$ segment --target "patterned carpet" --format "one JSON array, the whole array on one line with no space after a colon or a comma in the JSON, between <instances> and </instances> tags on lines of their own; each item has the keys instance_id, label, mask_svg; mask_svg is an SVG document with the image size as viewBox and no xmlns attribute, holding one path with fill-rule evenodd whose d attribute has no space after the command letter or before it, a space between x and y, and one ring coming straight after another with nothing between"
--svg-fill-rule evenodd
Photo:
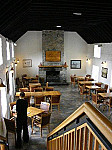
<instances>
[{"instance_id":1,"label":"patterned carpet","mask_svg":"<svg viewBox=\"0 0 112 150\"><path fill-rule=\"evenodd\" d=\"M53 110L51 116L50 127L50 131L51 131L56 127L72 113L80 106L86 101L88 101L88 100L84 98L83 100L81 99L80 94L78 90L77 85L74 87L70 85L60 85L58 86L54 86L54 90L56 90L60 91L62 95L61 96L60 108L60 112L58 112L57 106L53 106ZM40 134L40 132L38 127L34 127L34 132L32 135L31 131L31 127L29 124L29 133L30 139L28 144L23 143L23 147L20 149L25 150L47 150L47 146L46 141L47 143L47 138L48 131L47 129L43 129L43 134L41 139ZM110 115L107 108L103 111L101 107L99 108L98 108L112 123L112 108ZM11 150L15 150L14 141L14 136L10 135L9 143L10 149ZM91 99L90 102L92 102Z\"/></svg>"}]
</instances>

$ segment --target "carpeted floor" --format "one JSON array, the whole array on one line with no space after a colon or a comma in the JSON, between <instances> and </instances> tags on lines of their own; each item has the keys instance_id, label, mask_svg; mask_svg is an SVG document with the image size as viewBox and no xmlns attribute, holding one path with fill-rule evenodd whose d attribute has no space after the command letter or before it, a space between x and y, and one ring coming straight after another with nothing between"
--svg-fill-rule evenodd
<instances>
[{"instance_id":1,"label":"carpeted floor","mask_svg":"<svg viewBox=\"0 0 112 150\"><path fill-rule=\"evenodd\" d=\"M72 113L80 106L86 101L88 101L87 99L83 99L83 101L81 98L78 90L77 85L74 87L70 85L60 85L58 86L54 86L54 90L56 90L60 91L62 95L61 96L60 108L60 112L58 112L57 106L53 106L53 110L51 116L50 127L50 131L51 131L56 127L65 119ZM31 130L31 126L29 126L29 133L30 139L28 144L23 143L23 147L20 149L25 150L47 150L47 146L46 141L47 143L47 137L48 131L47 129L43 129L43 135L41 139L40 134L39 128L35 127L34 128L34 132L32 135ZM111 108L111 112L109 115L107 108L103 111L102 110L101 106L100 108L98 108L112 123L112 110ZM9 142L10 150L15 150L14 136L10 135L9 138ZM91 99L90 102L92 102Z\"/></svg>"}]
</instances>

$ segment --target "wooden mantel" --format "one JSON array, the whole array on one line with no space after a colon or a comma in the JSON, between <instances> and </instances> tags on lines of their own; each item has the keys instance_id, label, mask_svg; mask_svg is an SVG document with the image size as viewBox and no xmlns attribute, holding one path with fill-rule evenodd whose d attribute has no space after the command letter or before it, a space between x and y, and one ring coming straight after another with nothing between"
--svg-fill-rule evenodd
<instances>
[{"instance_id":1,"label":"wooden mantel","mask_svg":"<svg viewBox=\"0 0 112 150\"><path fill-rule=\"evenodd\" d=\"M44 66L40 65L37 67L42 68L63 68L61 67L67 68L69 66L67 65L58 65L54 66L52 65L48 66Z\"/></svg>"}]
</instances>

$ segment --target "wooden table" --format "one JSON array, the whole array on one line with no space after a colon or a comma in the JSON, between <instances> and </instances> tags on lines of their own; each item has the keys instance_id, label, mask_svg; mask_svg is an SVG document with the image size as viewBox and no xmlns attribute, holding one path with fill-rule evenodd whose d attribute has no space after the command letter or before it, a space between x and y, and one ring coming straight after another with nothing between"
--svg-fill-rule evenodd
<instances>
[{"instance_id":1,"label":"wooden table","mask_svg":"<svg viewBox=\"0 0 112 150\"><path fill-rule=\"evenodd\" d=\"M101 87L94 85L90 86L86 86L87 89L89 89L89 100L91 95L91 90L95 90L96 92L96 90L101 88Z\"/></svg>"},{"instance_id":2,"label":"wooden table","mask_svg":"<svg viewBox=\"0 0 112 150\"><path fill-rule=\"evenodd\" d=\"M74 78L79 79L85 79L85 77L83 76L73 76Z\"/></svg>"},{"instance_id":3,"label":"wooden table","mask_svg":"<svg viewBox=\"0 0 112 150\"><path fill-rule=\"evenodd\" d=\"M33 126L34 116L40 114L44 112L46 110L39 109L35 107L28 107L27 110L27 117L31 118L32 122L32 134L33 132ZM17 115L16 110L14 111L15 115L14 117L17 118ZM15 104L16 106L16 101Z\"/></svg>"},{"instance_id":4,"label":"wooden table","mask_svg":"<svg viewBox=\"0 0 112 150\"><path fill-rule=\"evenodd\" d=\"M29 83L29 87L33 86L37 86L41 87L41 83Z\"/></svg>"},{"instance_id":5,"label":"wooden table","mask_svg":"<svg viewBox=\"0 0 112 150\"><path fill-rule=\"evenodd\" d=\"M35 96L40 95L49 96L56 95L60 95L62 94L58 91L45 91L41 92L23 92L25 93L25 97L30 96ZM20 93L22 92L16 92L16 96L20 96Z\"/></svg>"},{"instance_id":6,"label":"wooden table","mask_svg":"<svg viewBox=\"0 0 112 150\"><path fill-rule=\"evenodd\" d=\"M39 109L35 107L28 107L27 110L27 116L31 118L32 122L32 134L33 132L33 128L34 116L40 114L44 112L46 110Z\"/></svg>"},{"instance_id":7,"label":"wooden table","mask_svg":"<svg viewBox=\"0 0 112 150\"><path fill-rule=\"evenodd\" d=\"M96 81L79 81L79 84L84 85L89 84L93 84L94 86L94 84L99 82Z\"/></svg>"},{"instance_id":8,"label":"wooden table","mask_svg":"<svg viewBox=\"0 0 112 150\"><path fill-rule=\"evenodd\" d=\"M111 98L112 97L112 93L98 93L98 95L99 95L105 99L106 98Z\"/></svg>"},{"instance_id":9,"label":"wooden table","mask_svg":"<svg viewBox=\"0 0 112 150\"><path fill-rule=\"evenodd\" d=\"M29 80L33 79L36 80L38 78L36 77L29 77L25 76L27 77L23 77L24 79Z\"/></svg>"}]
</instances>

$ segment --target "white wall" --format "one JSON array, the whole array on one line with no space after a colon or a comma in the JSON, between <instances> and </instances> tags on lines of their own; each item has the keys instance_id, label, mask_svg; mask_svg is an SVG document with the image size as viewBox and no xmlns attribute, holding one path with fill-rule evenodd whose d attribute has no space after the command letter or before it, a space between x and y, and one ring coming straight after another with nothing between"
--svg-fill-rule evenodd
<instances>
[{"instance_id":1,"label":"white wall","mask_svg":"<svg viewBox=\"0 0 112 150\"><path fill-rule=\"evenodd\" d=\"M29 31L21 37L16 43L17 43L17 46L15 50L15 57L19 58L20 62L17 67L17 77L21 77L21 75L25 73L29 76L36 76L34 75L38 74L38 66L42 60L42 32L40 31ZM64 32L64 55L65 63L66 61L68 66L67 71L67 78L69 82L70 80L70 75L75 73L78 75L85 75L86 73L86 62L87 48L87 44L77 33L73 32ZM77 59L81 60L81 69L70 69L70 60L77 60ZM23 68L22 61L24 59L32 59L32 66L33 67Z\"/></svg>"},{"instance_id":2,"label":"white wall","mask_svg":"<svg viewBox=\"0 0 112 150\"><path fill-rule=\"evenodd\" d=\"M17 77L21 77L22 74L27 74L29 76L36 76L34 75L38 74L38 66L42 60L42 32L34 31L29 32L31 31L27 32L25 32L27 33L23 35L16 43L17 43L17 47L15 49L15 57L19 58L20 61L16 69ZM23 59L31 59L32 61L32 67L29 67L23 68Z\"/></svg>"},{"instance_id":3,"label":"white wall","mask_svg":"<svg viewBox=\"0 0 112 150\"><path fill-rule=\"evenodd\" d=\"M64 32L64 53L65 61L66 61L68 66L67 71L67 77L69 82L70 80L70 75L73 74L79 75L81 76L85 76L86 72L86 64L87 48L87 43L75 32ZM81 69L71 69L70 66L70 60L81 60Z\"/></svg>"},{"instance_id":4,"label":"white wall","mask_svg":"<svg viewBox=\"0 0 112 150\"><path fill-rule=\"evenodd\" d=\"M11 43L10 46L10 56L11 56L10 60L7 61L6 45L6 38L1 35L0 34L0 38L2 39L2 49L3 59L3 63L4 64L0 65L0 77L3 81L3 82L6 86L2 91L0 88L0 135L4 134L5 137L5 134L3 132L4 127L3 116L4 113L4 118L5 117L9 117L9 103L13 101L15 99L13 99L15 92L14 94L14 90L13 88L11 92L9 88L9 93L7 93L7 89L6 74L6 69L9 73L12 65L12 63L13 61L11 47ZM13 76L13 83L15 83L15 76ZM7 69L5 68L8 67ZM3 96L3 100L2 98ZM2 105L3 104L5 105ZM4 109L4 112L3 111Z\"/></svg>"},{"instance_id":5,"label":"white wall","mask_svg":"<svg viewBox=\"0 0 112 150\"><path fill-rule=\"evenodd\" d=\"M106 44L102 44L101 51L101 58L95 58L93 57L94 51L93 44L88 45L88 57L90 57L92 63L91 63L89 67L87 67L87 73L88 73L92 74L89 72L92 72L92 65L100 66L99 67L99 76L98 81L101 82L102 82L109 85L110 87L110 83L112 86L111 81L112 73L111 75L112 69L112 43L104 43ZM102 67L107 68L108 68L108 71L107 78L103 78L101 75L102 71ZM106 61L106 64L102 64L104 65L100 64L104 61Z\"/></svg>"}]
</instances>

